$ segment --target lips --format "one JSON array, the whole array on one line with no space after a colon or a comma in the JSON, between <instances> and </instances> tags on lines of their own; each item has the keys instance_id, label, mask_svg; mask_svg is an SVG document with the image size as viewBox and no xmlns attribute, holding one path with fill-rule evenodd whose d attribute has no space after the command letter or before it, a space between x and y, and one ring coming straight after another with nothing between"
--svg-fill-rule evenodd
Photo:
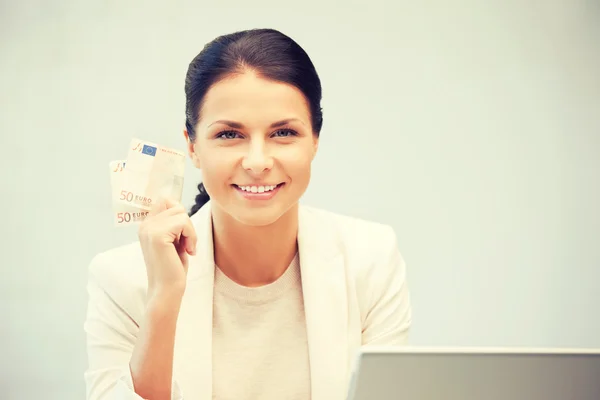
<instances>
[{"instance_id":1,"label":"lips","mask_svg":"<svg viewBox=\"0 0 600 400\"><path fill-rule=\"evenodd\" d=\"M270 185L234 185L238 188L243 191L251 193L262 193L272 191L276 189L277 187L281 185L281 182L280 184Z\"/></svg>"},{"instance_id":2,"label":"lips","mask_svg":"<svg viewBox=\"0 0 600 400\"><path fill-rule=\"evenodd\" d=\"M282 183L274 185L232 185L238 193L248 200L268 200L274 197L285 184L286 183Z\"/></svg>"}]
</instances>

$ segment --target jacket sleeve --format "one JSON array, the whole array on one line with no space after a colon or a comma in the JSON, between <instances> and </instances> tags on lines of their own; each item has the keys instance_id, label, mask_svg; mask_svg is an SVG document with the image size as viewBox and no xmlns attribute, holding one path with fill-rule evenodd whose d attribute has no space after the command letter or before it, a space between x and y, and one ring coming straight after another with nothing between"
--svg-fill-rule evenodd
<instances>
[{"instance_id":1,"label":"jacket sleeve","mask_svg":"<svg viewBox=\"0 0 600 400\"><path fill-rule=\"evenodd\" d=\"M397 247L396 236L391 227L386 227L386 233L382 235L378 253L365 278L367 305L366 313L363 321L362 340L362 345L405 345L408 340L408 335L411 324L411 308L409 292L407 284L405 263Z\"/></svg>"},{"instance_id":2,"label":"jacket sleeve","mask_svg":"<svg viewBox=\"0 0 600 400\"><path fill-rule=\"evenodd\" d=\"M102 265L102 258L98 256L92 262L87 286L88 296L88 305L84 328L86 335L88 363L88 367L84 374L87 396L87 400L144 400L134 392L133 383L129 367L129 363L136 340L139 327L138 322L102 287L110 283L113 289L118 285L125 287L122 282L111 282L105 273L107 265ZM182 400L177 384L173 381L172 400ZM129 292L129 296L135 295Z\"/></svg>"}]
</instances>

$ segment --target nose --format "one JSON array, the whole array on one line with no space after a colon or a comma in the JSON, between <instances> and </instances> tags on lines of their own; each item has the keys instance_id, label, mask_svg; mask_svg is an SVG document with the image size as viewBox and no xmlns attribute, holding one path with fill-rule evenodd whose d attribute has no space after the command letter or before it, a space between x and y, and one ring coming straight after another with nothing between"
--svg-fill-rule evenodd
<instances>
[{"instance_id":1,"label":"nose","mask_svg":"<svg viewBox=\"0 0 600 400\"><path fill-rule=\"evenodd\" d=\"M264 143L257 141L253 142L255 143L251 143L248 149L248 152L242 161L242 167L249 172L256 174L260 174L271 169L273 166L273 158L269 155L267 153Z\"/></svg>"}]
</instances>

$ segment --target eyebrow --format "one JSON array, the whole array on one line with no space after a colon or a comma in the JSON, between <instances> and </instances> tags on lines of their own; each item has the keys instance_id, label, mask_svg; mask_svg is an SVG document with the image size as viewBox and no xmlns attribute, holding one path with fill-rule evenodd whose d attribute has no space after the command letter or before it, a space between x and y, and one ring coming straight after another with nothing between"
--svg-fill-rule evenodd
<instances>
[{"instance_id":1,"label":"eyebrow","mask_svg":"<svg viewBox=\"0 0 600 400\"><path fill-rule=\"evenodd\" d=\"M212 123L207 127L209 127L215 124L220 123L228 126L235 129L245 129L244 125L238 122L227 120L217 120ZM296 121L301 123L304 124L304 122L299 119L295 118L288 118L290 119L286 119L272 123L269 128L275 128L283 126L291 122Z\"/></svg>"}]
</instances>

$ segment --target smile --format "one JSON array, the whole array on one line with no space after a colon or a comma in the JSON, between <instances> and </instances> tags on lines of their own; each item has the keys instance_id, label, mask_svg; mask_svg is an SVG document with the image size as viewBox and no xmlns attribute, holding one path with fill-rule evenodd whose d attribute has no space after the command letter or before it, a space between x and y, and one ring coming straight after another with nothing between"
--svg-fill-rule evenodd
<instances>
[{"instance_id":1,"label":"smile","mask_svg":"<svg viewBox=\"0 0 600 400\"><path fill-rule=\"evenodd\" d=\"M272 191L282 184L277 184L279 185L251 186L246 186L234 185L238 188L243 191L247 192L256 193L260 193Z\"/></svg>"},{"instance_id":2,"label":"smile","mask_svg":"<svg viewBox=\"0 0 600 400\"><path fill-rule=\"evenodd\" d=\"M282 183L274 185L238 185L236 184L232 185L244 198L252 200L267 200L272 198L279 190L285 183Z\"/></svg>"}]
</instances>

